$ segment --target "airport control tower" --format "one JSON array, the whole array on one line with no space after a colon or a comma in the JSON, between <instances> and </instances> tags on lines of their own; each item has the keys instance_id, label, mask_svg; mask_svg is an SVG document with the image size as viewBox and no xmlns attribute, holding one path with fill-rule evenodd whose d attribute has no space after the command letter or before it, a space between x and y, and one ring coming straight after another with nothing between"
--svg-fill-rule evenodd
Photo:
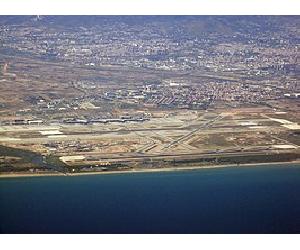
<instances>
[{"instance_id":1,"label":"airport control tower","mask_svg":"<svg viewBox=\"0 0 300 250\"><path fill-rule=\"evenodd\" d=\"M6 62L5 62L2 69L2 73L4 76L7 72L8 63Z\"/></svg>"}]
</instances>

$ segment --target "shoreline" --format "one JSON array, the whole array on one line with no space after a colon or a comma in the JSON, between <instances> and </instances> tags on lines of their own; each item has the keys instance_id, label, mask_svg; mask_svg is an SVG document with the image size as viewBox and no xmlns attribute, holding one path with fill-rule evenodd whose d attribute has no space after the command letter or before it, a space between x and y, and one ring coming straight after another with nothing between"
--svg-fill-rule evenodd
<instances>
[{"instance_id":1,"label":"shoreline","mask_svg":"<svg viewBox=\"0 0 300 250\"><path fill-rule=\"evenodd\" d=\"M90 175L100 175L121 174L144 173L167 172L186 171L206 169L227 168L251 167L270 166L278 165L283 164L281 165L294 164L300 164L300 159L295 161L283 162L273 162L265 163L267 162L257 163L248 163L236 165L237 164L216 165L198 166L176 167L157 168L147 169L145 168L129 170L125 170L101 172L90 172L70 173L66 174L60 173L33 173L11 173L0 174L0 178L9 178L32 177L37 177L66 176L71 177L75 176Z\"/></svg>"}]
</instances>

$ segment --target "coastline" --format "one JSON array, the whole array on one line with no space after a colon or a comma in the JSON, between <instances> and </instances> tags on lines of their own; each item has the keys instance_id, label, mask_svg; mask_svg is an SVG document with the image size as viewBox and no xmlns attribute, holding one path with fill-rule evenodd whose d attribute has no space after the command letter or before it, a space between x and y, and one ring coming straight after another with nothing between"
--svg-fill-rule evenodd
<instances>
[{"instance_id":1,"label":"coastline","mask_svg":"<svg viewBox=\"0 0 300 250\"><path fill-rule=\"evenodd\" d=\"M0 178L9 178L32 177L37 177L66 176L70 177L74 176L91 175L96 175L103 174L101 175L120 174L145 173L165 172L186 171L206 169L226 168L230 168L232 167L236 168L243 167L251 167L270 166L279 165L296 164L300 164L300 159L295 161L281 162L273 162L265 163L267 162L257 163L248 163L236 165L231 164L221 165L194 166L180 167L174 167L158 168L146 169L146 168L127 170L112 171L102 172L90 172L70 173L66 174L60 173L27 173L12 173L0 174Z\"/></svg>"}]
</instances>

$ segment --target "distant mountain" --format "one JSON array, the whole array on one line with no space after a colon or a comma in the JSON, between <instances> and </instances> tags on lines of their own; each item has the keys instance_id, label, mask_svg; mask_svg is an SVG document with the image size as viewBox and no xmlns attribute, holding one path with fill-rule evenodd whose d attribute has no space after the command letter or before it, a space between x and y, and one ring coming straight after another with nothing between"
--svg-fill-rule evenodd
<instances>
[{"instance_id":1,"label":"distant mountain","mask_svg":"<svg viewBox=\"0 0 300 250\"><path fill-rule=\"evenodd\" d=\"M166 33L173 32L175 28L188 34L197 36L214 33L219 34L226 34L231 35L238 32L253 34L254 33L260 33L284 30L287 33L291 28L294 33L299 33L300 21L300 16L38 16L0 16L0 25L22 24L31 25L46 25L69 29L71 28L86 27L101 25L106 25L110 24L123 23L129 26L136 26L147 25L154 26Z\"/></svg>"}]
</instances>

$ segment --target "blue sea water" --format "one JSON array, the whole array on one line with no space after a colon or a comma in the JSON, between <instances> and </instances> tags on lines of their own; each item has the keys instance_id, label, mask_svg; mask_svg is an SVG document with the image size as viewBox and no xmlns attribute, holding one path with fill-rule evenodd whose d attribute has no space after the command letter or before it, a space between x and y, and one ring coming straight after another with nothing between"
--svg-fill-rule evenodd
<instances>
[{"instance_id":1,"label":"blue sea water","mask_svg":"<svg viewBox=\"0 0 300 250\"><path fill-rule=\"evenodd\" d=\"M75 176L5 178L0 179L0 233L300 233L300 165L279 165L269 166L211 169L206 169L191 171L103 175Z\"/></svg>"}]
</instances>

